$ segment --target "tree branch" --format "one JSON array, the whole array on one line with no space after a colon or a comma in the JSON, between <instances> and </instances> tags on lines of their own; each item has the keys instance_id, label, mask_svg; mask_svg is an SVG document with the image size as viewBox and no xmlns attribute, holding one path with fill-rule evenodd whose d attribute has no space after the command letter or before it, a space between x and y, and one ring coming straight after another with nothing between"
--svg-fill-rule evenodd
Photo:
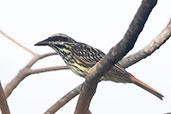
<instances>
[{"instance_id":1,"label":"tree branch","mask_svg":"<svg viewBox=\"0 0 171 114\"><path fill-rule=\"evenodd\" d=\"M29 74L35 74L47 72L51 71L62 70L70 69L65 65L62 66L49 67L45 68L34 69L30 69L29 71Z\"/></svg>"},{"instance_id":2,"label":"tree branch","mask_svg":"<svg viewBox=\"0 0 171 114\"><path fill-rule=\"evenodd\" d=\"M48 53L41 55L34 56L33 59L24 67L31 68L37 61L49 56L54 55L58 55L54 52L50 52L52 53Z\"/></svg>"},{"instance_id":3,"label":"tree branch","mask_svg":"<svg viewBox=\"0 0 171 114\"><path fill-rule=\"evenodd\" d=\"M19 72L14 78L15 79L13 79L6 85L4 90L6 98L11 94L14 89L18 86L20 82L26 78L28 76L32 74L34 74L38 73L51 71L56 70L61 70L68 69L67 66L63 66L51 67L47 68L35 69L30 69L37 61L43 58L47 57L51 55L55 55L55 53L49 53L45 54L36 56L34 56L32 60L21 70Z\"/></svg>"},{"instance_id":4,"label":"tree branch","mask_svg":"<svg viewBox=\"0 0 171 114\"><path fill-rule=\"evenodd\" d=\"M37 54L24 46L23 45L19 43L15 40L9 36L1 30L0 29L0 33L8 39L17 45L25 50L30 53L34 56L39 55Z\"/></svg>"},{"instance_id":5,"label":"tree branch","mask_svg":"<svg viewBox=\"0 0 171 114\"><path fill-rule=\"evenodd\" d=\"M161 37L159 39L163 37L165 37L165 40L161 41L163 40L158 40L154 41L156 43L153 43L153 41L148 45L150 46L147 46L144 48L149 47L146 50L148 51L146 53L141 51L141 50L138 52L134 54L129 56L119 62L125 67L125 68L139 61L144 58L145 58L150 55L165 42L170 36L171 27L169 26L167 26L166 30L162 31L162 33L160 33L164 35L159 35L158 37ZM72 97L72 95L76 94L77 93L81 90L75 89L74 89L67 94L70 95L71 93L71 99L68 98L70 97L63 97L61 100L63 99L63 103L64 103L62 106L64 105L70 100L75 97L76 95ZM34 58L34 60L30 61L29 64L26 65L27 68L31 68L31 66L37 62L39 57L39 56L35 55ZM38 72L36 73L41 73L41 71L44 72L43 69L37 69L33 70L27 69L27 72L24 73L30 72L34 73ZM44 56L45 57L41 56L42 58L46 57L47 56L54 55L57 53L47 53L49 54L45 54ZM52 67L50 68L44 68L44 70L51 71L50 69L52 68ZM56 70L58 70L56 66L56 69L55 68L55 67L54 66L54 70ZM18 82L18 84L23 80L23 79ZM3 33L4 32L0 31L1 34L3 34ZM150 51L150 50L154 50L154 51ZM7 34L6 36L4 35L6 38ZM60 102L61 101L57 102L60 103ZM141 49L144 50L145 50L145 49ZM58 103L57 106L59 105ZM58 110L61 108L57 109ZM55 108L54 106L53 108ZM168 38L167 37L168 35ZM34 56L34 53L33 54ZM135 58L137 59L134 59ZM66 68L67 70L67 67ZM75 90L75 93L74 92Z\"/></svg>"},{"instance_id":6,"label":"tree branch","mask_svg":"<svg viewBox=\"0 0 171 114\"><path fill-rule=\"evenodd\" d=\"M156 50L161 46L170 38L171 34L171 19L168 24L160 34L146 46L142 49L134 54L128 56L120 61L118 62L124 67L122 68L126 68L136 63L152 54ZM58 103L62 102L62 106L63 106L70 100L72 100L69 98L73 98L77 95L74 94L79 94L81 88L78 89L77 87L75 88L69 92L53 105L52 104L51 108L55 109L55 112L59 110L61 107L57 106L59 105ZM143 53L142 55L142 53L145 49L147 50L152 50L147 52L149 53ZM45 112L54 113L54 111L51 112L51 110L48 110ZM66 96L72 96L70 97L64 97ZM153 43L154 42L156 43Z\"/></svg>"},{"instance_id":7,"label":"tree branch","mask_svg":"<svg viewBox=\"0 0 171 114\"><path fill-rule=\"evenodd\" d=\"M3 89L1 84L1 80L0 83L0 107L2 114L10 114L9 108L7 103Z\"/></svg>"},{"instance_id":8,"label":"tree branch","mask_svg":"<svg viewBox=\"0 0 171 114\"><path fill-rule=\"evenodd\" d=\"M138 10L125 35L123 39L115 46L111 49L107 55L103 58L95 65L90 70L88 74L85 82L80 94L74 114L88 114L89 112L89 106L92 98L96 90L97 85L100 78L115 64L123 57L133 48L138 36L143 29L144 25L147 20L150 13L156 4L157 2L157 0L143 0L141 5Z\"/></svg>"},{"instance_id":9,"label":"tree branch","mask_svg":"<svg viewBox=\"0 0 171 114\"><path fill-rule=\"evenodd\" d=\"M136 63L152 54L153 52L160 48L160 46L161 46L170 38L171 34L171 19L168 24L160 34L146 46L144 48L133 54L128 56L120 61L119 63L124 67L126 68Z\"/></svg>"},{"instance_id":10,"label":"tree branch","mask_svg":"<svg viewBox=\"0 0 171 114\"><path fill-rule=\"evenodd\" d=\"M163 31L153 40L145 47L136 53L129 56L121 60L120 63L124 68L126 68L136 63L144 58L148 57L150 55L162 45L168 40L171 34L171 19L169 23L166 27L165 27ZM81 89L80 84L79 86L75 88L69 92L64 96L48 109L45 113L55 113L57 111L63 106L67 103L73 98L77 95L78 95ZM143 53L142 55L142 51L146 50L144 49L148 50L152 50L150 51L147 52L149 53ZM83 85L82 83L81 85ZM153 43L154 42L156 43Z\"/></svg>"},{"instance_id":11,"label":"tree branch","mask_svg":"<svg viewBox=\"0 0 171 114\"><path fill-rule=\"evenodd\" d=\"M121 60L120 63L124 68L126 68L147 57L150 55L163 44L164 43L169 39L171 32L170 34L171 28L171 21L170 21L166 28L152 41L147 46L136 53L129 56ZM18 76L20 73L5 87L5 93L7 98L15 88L24 78L25 77L23 73L22 76ZM27 69L27 72L32 72L31 74L39 73L44 72L56 70L62 70L64 68L65 70L65 68L68 69L67 66L62 66L60 67L64 67L61 69L57 67L52 67L40 69L29 70ZM29 68L39 60L45 57L47 57L52 55L56 55L56 53L55 52L51 53L44 54L40 56L34 56L34 58L25 66L28 68ZM73 90L68 93L69 96L69 94L73 95L74 93L71 92L75 91L77 93L80 91ZM65 98L65 99L63 98L64 105L69 101L66 101L70 99ZM143 49L144 51L146 47L146 50L151 50L151 51L148 51L148 53L143 52ZM151 48L152 46L154 48L152 49ZM57 110L59 110L58 108ZM154 42L156 43L153 43ZM54 107L55 109L55 106Z\"/></svg>"},{"instance_id":12,"label":"tree branch","mask_svg":"<svg viewBox=\"0 0 171 114\"><path fill-rule=\"evenodd\" d=\"M138 62L144 58L148 57L150 55L168 40L171 34L171 19L169 23L162 32L152 41L145 47L136 53L128 56L120 61L120 64L125 68L126 68ZM16 76L5 88L7 98L15 88L24 78L21 77L25 77L23 74L22 76ZM36 69L33 70L31 69L26 72L32 72L29 74L41 73L51 71L59 70L68 69L67 66L58 66L56 67L50 67L48 68ZM38 56L35 56L26 66L27 68L31 68L33 64L34 64L39 60L45 57L51 56L52 55L56 55L56 53L54 51L53 53L49 53ZM69 95L73 95L79 92L79 90L75 88L76 89L74 89L67 94ZM63 101L64 105L69 101L67 100L72 100L62 97L59 101L59 102ZM145 50L152 50L145 53L144 49ZM52 107L54 108L59 105L53 105ZM61 107L59 108L57 107L56 111L60 109ZM21 73L17 74L19 75ZM75 92L77 92L76 93L72 93ZM15 82L16 84L13 83ZM8 90L9 92L6 91ZM156 43L153 43L154 42Z\"/></svg>"},{"instance_id":13,"label":"tree branch","mask_svg":"<svg viewBox=\"0 0 171 114\"><path fill-rule=\"evenodd\" d=\"M57 111L62 107L68 102L72 99L79 94L80 91L83 84L84 83L81 84L69 92L59 100L47 110L44 114L52 114L56 112Z\"/></svg>"},{"instance_id":14,"label":"tree branch","mask_svg":"<svg viewBox=\"0 0 171 114\"><path fill-rule=\"evenodd\" d=\"M33 57L31 61L21 70L20 71L17 75L12 81L7 84L4 91L5 91L5 96L8 97L12 92L24 78L33 73L33 74L37 73L50 71L55 70L69 69L65 66L59 66L55 68L55 67L46 68L42 69L38 69L32 70L30 69L37 61L41 59L52 55L56 55L56 53L55 52L51 53L43 54L44 55L39 55L35 53L18 42L5 33L1 30L0 29L0 33L5 37L10 40L17 45L33 55Z\"/></svg>"}]
</instances>

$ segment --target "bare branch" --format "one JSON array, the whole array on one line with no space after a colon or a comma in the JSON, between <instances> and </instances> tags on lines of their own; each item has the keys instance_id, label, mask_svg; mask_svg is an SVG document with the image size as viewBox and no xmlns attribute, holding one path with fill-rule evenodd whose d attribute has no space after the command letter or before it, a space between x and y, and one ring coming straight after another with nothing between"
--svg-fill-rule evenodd
<instances>
[{"instance_id":1,"label":"bare branch","mask_svg":"<svg viewBox=\"0 0 171 114\"><path fill-rule=\"evenodd\" d=\"M32 69L26 67L21 70L14 78L15 79L13 79L5 86L5 90L4 88L6 98L9 97L9 96L12 92L19 84L22 80L23 80L28 76L32 74L41 73L51 71L57 70L61 70L68 69L68 67L66 66L59 66L55 67L51 67L47 68L36 69L32 70Z\"/></svg>"},{"instance_id":2,"label":"bare branch","mask_svg":"<svg viewBox=\"0 0 171 114\"><path fill-rule=\"evenodd\" d=\"M170 36L171 32L170 33L171 29L171 20L169 23L161 33L144 48L139 51L136 53L125 58L120 61L120 65L121 63L123 67L126 68L132 65L141 60L146 56L147 58L150 55L157 49L162 45L164 44L164 42L168 40ZM79 93L80 90L77 87L75 88L69 92L58 101L52 106L51 107L51 108L50 107L48 111L45 112L50 112L50 108L51 109L56 109L55 112L57 111L68 102L70 99L71 101L70 97L65 97L69 95L70 96L73 98L75 97L75 94ZM153 48L154 51L151 51L145 55L141 53L142 51L143 50L148 47L148 49L151 45ZM65 103L64 105L63 103L61 107L58 106L62 103L59 102ZM152 46L152 45L153 44L159 44L157 45ZM152 43L154 42L155 42L157 43ZM53 110L51 113L53 112L54 114Z\"/></svg>"},{"instance_id":3,"label":"bare branch","mask_svg":"<svg viewBox=\"0 0 171 114\"><path fill-rule=\"evenodd\" d=\"M50 52L52 53L48 53L41 55L34 56L33 59L24 67L30 68L39 60L52 55L56 55L56 53L54 52Z\"/></svg>"},{"instance_id":4,"label":"bare branch","mask_svg":"<svg viewBox=\"0 0 171 114\"><path fill-rule=\"evenodd\" d=\"M96 90L97 85L100 78L115 64L121 59L133 48L138 36L143 29L144 25L147 20L150 13L156 4L157 2L157 0L143 0L141 5L138 10L134 18L129 27L129 28L124 37L117 45L112 48L106 56L102 59L92 68L90 70L87 76L87 80L85 82L80 94L74 114L88 114L89 110L89 106L92 98Z\"/></svg>"},{"instance_id":5,"label":"bare branch","mask_svg":"<svg viewBox=\"0 0 171 114\"><path fill-rule=\"evenodd\" d=\"M2 114L10 114L9 108L7 103L3 89L1 84L1 80L0 83L0 107Z\"/></svg>"},{"instance_id":6,"label":"bare branch","mask_svg":"<svg viewBox=\"0 0 171 114\"><path fill-rule=\"evenodd\" d=\"M29 75L27 71L30 69L25 68L21 70L14 78L15 79L13 79L5 86L4 90L6 98L10 97L9 96L12 92L19 84L25 77Z\"/></svg>"},{"instance_id":7,"label":"bare branch","mask_svg":"<svg viewBox=\"0 0 171 114\"><path fill-rule=\"evenodd\" d=\"M40 69L31 70L30 68L39 60L46 57L53 55L56 55L56 53L52 52L54 53L49 53L41 55L39 55L35 53L29 49L22 45L12 38L5 33L1 30L0 29L0 33L5 37L10 40L17 45L33 55L33 59L22 69L12 81L7 84L4 91L5 91L5 96L8 97L12 92L24 78L33 73L35 74L36 73L45 72L54 70L58 70L67 69L67 67L65 66L60 66L55 68L55 67Z\"/></svg>"},{"instance_id":8,"label":"bare branch","mask_svg":"<svg viewBox=\"0 0 171 114\"><path fill-rule=\"evenodd\" d=\"M142 50L143 50L148 47L151 47L148 45L152 45L152 42L155 42L159 45L155 45L155 48L152 49L156 50L161 46L165 43L164 42L168 40L171 34L171 19L169 23L166 27L165 27L163 31L161 31L161 33L144 48L139 51L138 52L127 57L123 59L119 62L124 68L126 68L136 63L141 60L145 57L147 57L153 53L154 52L156 51L152 51L146 54L147 55L141 54ZM71 101L70 97L64 97L69 95L71 95L72 99L73 98L76 96L74 95L80 92L80 88L79 90L77 87L75 88L69 92L53 105L52 104L51 108L54 107L52 108L57 110L55 112L59 110L62 107L57 106L61 103L59 102L63 102L63 106L62 104L63 107L70 99ZM50 112L50 110L49 110L45 112ZM156 42L159 41L161 42Z\"/></svg>"},{"instance_id":9,"label":"bare branch","mask_svg":"<svg viewBox=\"0 0 171 114\"><path fill-rule=\"evenodd\" d=\"M157 49L168 39L169 39L171 32L170 34L171 28L171 21L170 21L166 28L152 41L144 48L136 53L127 57L120 61L120 65L121 63L123 67L126 68L132 65L146 57L148 57L150 55ZM7 96L11 95L9 93L11 93L13 90L15 87L15 83L14 83L15 81L17 86L22 80L23 80L25 76L23 75L19 75L20 73L18 75L20 76L16 76L13 80L16 80L14 81L10 81L12 82L8 84L10 85L7 85L5 90L6 92L4 93L8 93L6 95ZM56 66L58 67L53 67L38 69L31 70L27 70L27 72L31 72L28 74L42 73L44 72L57 70L68 69L67 66ZM39 60L45 57L51 56L52 55L56 55L56 54L54 51L53 53L49 53L38 56L36 56L25 66L28 68L29 68L35 63ZM78 89L74 89L74 90L69 92L68 95L71 94L71 96L75 94L79 92ZM72 99L68 99L63 97L59 100L59 103L62 99L64 103L63 105L64 105L70 100ZM142 55L143 50L148 50L149 47L153 47L154 51L153 52L150 48L151 51L147 53L143 53ZM51 107L56 108L54 107L58 105L54 105ZM7 91L7 90L12 91L10 92L7 92ZM159 45L154 45L154 44L158 44ZM76 93L73 93L73 91L76 92ZM58 108L55 110L59 110ZM8 88L13 87L10 89ZM155 43L152 42L157 42ZM151 45L153 44L154 46ZM73 97L74 99L74 96Z\"/></svg>"},{"instance_id":10,"label":"bare branch","mask_svg":"<svg viewBox=\"0 0 171 114\"><path fill-rule=\"evenodd\" d=\"M155 45L155 48L152 48L155 50L159 48L169 37L170 31L171 31L171 27L169 26L171 26L170 22L164 30L148 45L157 44L159 45ZM144 58L145 58L143 54L141 53L141 49L140 51L138 51L138 52L134 54L129 56L119 62L126 68L127 67L128 67ZM13 79L13 81L6 86L5 91L7 92L5 92L7 97L9 96L14 89L26 76L25 77L23 72L22 76L20 75L19 74L22 74L20 73ZM52 67L40 69L31 70L29 69L26 70L27 72L24 72L28 75L28 71L29 72L32 72L30 73L29 74L35 74L36 72L38 73L50 71L57 70L61 70L66 68L67 70L67 66L62 66L60 67L64 67L61 69L59 68L60 66L59 67ZM54 51L53 53L49 53L38 56L35 56L26 66L26 68L31 68L33 64L34 64L39 60L45 57L51 56L52 55L56 55L56 54ZM149 54L154 52L155 51L151 51L151 52L146 54L145 56L147 57L148 56L152 54ZM64 102L66 103L62 105L64 105L68 102L67 99L68 101L67 97L63 102ZM148 47L151 47L147 45L144 49L142 49L143 50ZM77 93L79 91L73 90ZM72 93L72 92L71 90L68 94ZM163 41L161 42L157 42L158 41ZM152 42L156 42L156 43L152 43ZM19 71L21 72L23 70ZM159 40L156 40L157 39ZM13 88L10 88L11 87Z\"/></svg>"},{"instance_id":11,"label":"bare branch","mask_svg":"<svg viewBox=\"0 0 171 114\"><path fill-rule=\"evenodd\" d=\"M51 107L55 108L56 105L59 108L54 110L58 110L69 101L77 95L74 95L80 91L81 90L75 89L74 89L68 93L67 92L67 96L70 95L72 96L68 97L65 97L65 96L60 99L59 102L56 103ZM128 62L128 63L125 63L124 62L125 60L126 62L128 58L129 59L131 58L131 55L130 58L129 57L129 56L122 60L121 63L122 65L126 65L123 67L127 67L137 62L144 58L145 58L144 55L140 54L141 53L140 51L138 52L134 55L135 58L138 53L140 58L138 58L138 61L137 60L133 60L133 62L131 63L129 63L130 62L132 61L128 60ZM32 68L30 67L40 59L51 55L55 55L57 53L49 53L47 54L46 54L42 56L36 55L34 58L34 60L30 61L28 65L25 66L28 68ZM53 69L53 67L49 67L51 68L44 68L44 70L42 69L29 70L27 69L25 73L27 74L28 72L32 72L32 74L37 73L39 73L49 71L54 71L50 69ZM152 53L158 48L167 40L166 36L170 34L171 33L170 32L166 30L167 31L165 35L162 36L166 38L163 42L162 40L163 43L160 42L159 45L154 45L157 47L153 48L155 50L153 51L149 51L147 52ZM23 79L25 78L21 78L20 80L19 78L19 82L18 85ZM61 102L62 100L62 104L63 103L61 107L59 107L59 105ZM158 44L156 43L152 43L152 42L148 45L153 44ZM57 70L58 70L56 66L56 69L55 68L55 67L54 66L54 70ZM165 30L162 32L164 35ZM151 54L147 54L146 57L148 56ZM168 29L169 30L171 30L169 26ZM66 69L68 68L65 66L62 67L66 67L63 69L67 68ZM23 75L22 77L27 77ZM1 34L3 33L0 30ZM161 40L156 40L159 41ZM169 34L167 34L168 32ZM148 47L147 45L146 47ZM123 60L123 63L122 62ZM74 91L76 92L73 92Z\"/></svg>"},{"instance_id":12,"label":"bare branch","mask_svg":"<svg viewBox=\"0 0 171 114\"><path fill-rule=\"evenodd\" d=\"M39 55L37 54L24 46L23 45L19 43L15 40L9 36L1 30L0 29L0 33L8 39L17 45L25 50L30 53L34 56Z\"/></svg>"},{"instance_id":13,"label":"bare branch","mask_svg":"<svg viewBox=\"0 0 171 114\"><path fill-rule=\"evenodd\" d=\"M171 34L171 19L168 24L160 34L145 47L139 51L131 55L130 55L119 62L122 66L126 68L136 63L152 54L153 52L160 48L160 46L161 46L170 38Z\"/></svg>"},{"instance_id":14,"label":"bare branch","mask_svg":"<svg viewBox=\"0 0 171 114\"><path fill-rule=\"evenodd\" d=\"M6 98L11 94L13 90L17 87L22 80L26 78L24 77L26 77L33 73L34 75L37 71L37 73L44 72L55 70L58 70L67 69L66 66L57 66L56 68L52 67L48 68L44 68L45 71L42 71L42 69L38 69L32 70L30 69L37 61L41 59L52 55L56 55L56 53L52 52L54 53L49 53L41 55L35 55L25 67L21 70L20 71L14 78L15 79L13 79L6 85L4 90Z\"/></svg>"},{"instance_id":15,"label":"bare branch","mask_svg":"<svg viewBox=\"0 0 171 114\"><path fill-rule=\"evenodd\" d=\"M30 69L29 74L34 74L47 72L52 71L61 70L65 70L69 68L65 65L61 66L58 66L45 68L35 69Z\"/></svg>"},{"instance_id":16,"label":"bare branch","mask_svg":"<svg viewBox=\"0 0 171 114\"><path fill-rule=\"evenodd\" d=\"M80 91L83 84L84 83L81 84L69 92L59 100L46 111L45 114L52 114L56 112L57 111L62 107L68 102L72 99L79 94Z\"/></svg>"}]
</instances>

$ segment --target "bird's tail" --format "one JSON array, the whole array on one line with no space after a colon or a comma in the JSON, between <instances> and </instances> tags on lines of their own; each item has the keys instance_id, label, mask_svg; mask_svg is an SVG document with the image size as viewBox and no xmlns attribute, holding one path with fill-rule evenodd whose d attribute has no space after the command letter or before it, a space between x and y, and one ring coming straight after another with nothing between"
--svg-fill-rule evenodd
<instances>
[{"instance_id":1,"label":"bird's tail","mask_svg":"<svg viewBox=\"0 0 171 114\"><path fill-rule=\"evenodd\" d=\"M131 73L130 75L130 79L133 81L131 82L142 88L149 92L157 97L162 100L164 96L148 85L134 77Z\"/></svg>"}]
</instances>

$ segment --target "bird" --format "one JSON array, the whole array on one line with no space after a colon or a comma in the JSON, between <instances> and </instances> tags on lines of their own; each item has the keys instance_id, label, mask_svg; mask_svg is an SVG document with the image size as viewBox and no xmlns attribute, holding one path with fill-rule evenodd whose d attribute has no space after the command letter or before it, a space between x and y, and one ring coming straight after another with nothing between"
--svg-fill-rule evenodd
<instances>
[{"instance_id":1,"label":"bird","mask_svg":"<svg viewBox=\"0 0 171 114\"><path fill-rule=\"evenodd\" d=\"M62 58L71 71L80 76L86 78L87 75L90 69L99 61L105 56L105 53L104 53L99 49L93 47L87 44L74 40L74 39L67 35L62 33L58 33L51 36L46 39L39 42L34 45L37 46L48 46L55 50L57 54L59 54ZM119 63L117 63L103 76L102 76L101 80L108 81L112 81L118 83L131 83L136 85L151 93L152 94L162 100L164 96L160 93L148 85L138 79L130 73L123 68Z\"/></svg>"}]
</instances>

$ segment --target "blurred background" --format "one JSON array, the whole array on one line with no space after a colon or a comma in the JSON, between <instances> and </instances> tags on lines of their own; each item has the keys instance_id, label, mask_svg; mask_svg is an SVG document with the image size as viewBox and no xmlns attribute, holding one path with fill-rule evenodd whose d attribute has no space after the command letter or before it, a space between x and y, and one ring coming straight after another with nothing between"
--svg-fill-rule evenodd
<instances>
[{"instance_id":1,"label":"blurred background","mask_svg":"<svg viewBox=\"0 0 171 114\"><path fill-rule=\"evenodd\" d=\"M120 0L63 0L0 0L0 29L17 41L30 49L36 53L41 54L54 51L48 47L35 47L34 44L56 33L65 33L78 41L86 43L100 49L106 53L110 50L109 49L121 40L129 25L141 2L141 0L132 0L130 1ZM124 113L133 114L161 114L171 112L171 71L170 69L171 63L170 59L171 55L170 51L171 47L171 40L168 40L162 47L147 58L126 69L138 78L151 86L160 92L165 96L163 101L161 101L147 92L132 84L121 84L109 82L101 82L98 86L97 91L90 105L90 109L93 114L126 114ZM69 70L63 70L57 71L32 75L23 80L8 98L9 107L12 114L40 114L47 110L54 103L69 91L84 81L84 79L76 75ZM0 34L0 50L1 54L0 59L0 78L3 88L11 80L12 80L19 71L21 69L32 59L32 55L16 45ZM144 47L162 31L169 21L171 14L170 0L159 0L158 3L152 12L147 22L143 31L140 35L133 50L128 55L136 52ZM58 56L51 56L36 63L33 68L41 68L51 66L64 65L63 60ZM69 114L74 112L78 96L77 96L57 112L57 114Z\"/></svg>"}]
</instances>

